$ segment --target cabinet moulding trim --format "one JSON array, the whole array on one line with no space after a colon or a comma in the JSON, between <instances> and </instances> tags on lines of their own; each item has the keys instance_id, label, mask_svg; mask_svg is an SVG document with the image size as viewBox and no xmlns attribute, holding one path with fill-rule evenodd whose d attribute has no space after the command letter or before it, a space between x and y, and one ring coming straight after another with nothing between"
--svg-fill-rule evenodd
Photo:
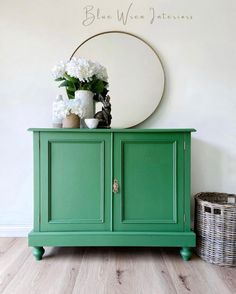
<instances>
[{"instance_id":1,"label":"cabinet moulding trim","mask_svg":"<svg viewBox=\"0 0 236 294\"><path fill-rule=\"evenodd\" d=\"M158 219L160 220L150 219L146 220L138 219L124 219L126 220L122 220L122 224L177 224L177 223L176 219L170 220L166 220L162 219L164 220Z\"/></svg>"},{"instance_id":2,"label":"cabinet moulding trim","mask_svg":"<svg viewBox=\"0 0 236 294\"><path fill-rule=\"evenodd\" d=\"M67 219L55 220L51 220L47 223L52 224L91 224L104 223L104 218L96 219L77 219L73 218L75 219Z\"/></svg>"},{"instance_id":3,"label":"cabinet moulding trim","mask_svg":"<svg viewBox=\"0 0 236 294\"><path fill-rule=\"evenodd\" d=\"M56 139L51 139L47 141L47 175L48 173L47 182L48 187L47 192L48 197L47 207L48 214L46 219L42 219L44 221L42 225L44 227L46 221L46 226L50 225L71 224L105 224L105 140L87 139L63 139ZM100 194L100 219L88 219L58 220L53 220L52 215L51 202L52 196L52 188L51 184L52 182L51 178L52 172L52 145L59 143L86 144L84 143L94 144L98 145L100 149L100 157L101 167L101 180L102 182Z\"/></svg>"},{"instance_id":4,"label":"cabinet moulding trim","mask_svg":"<svg viewBox=\"0 0 236 294\"><path fill-rule=\"evenodd\" d=\"M120 143L121 157L121 173L120 178L121 186L120 199L121 197L120 206L120 218L122 224L178 224L178 207L177 198L178 191L177 182L177 178L178 170L177 172L178 164L178 139L164 139L160 138L156 139L129 139L125 138L125 139L120 140L119 145ZM161 220L163 219L155 220L151 219L147 220L137 219L130 220L125 218L125 212L124 189L124 165L125 149L125 145L129 144L165 144L172 145L172 149L173 171L172 169L173 175L173 204L172 219Z\"/></svg>"}]
</instances>

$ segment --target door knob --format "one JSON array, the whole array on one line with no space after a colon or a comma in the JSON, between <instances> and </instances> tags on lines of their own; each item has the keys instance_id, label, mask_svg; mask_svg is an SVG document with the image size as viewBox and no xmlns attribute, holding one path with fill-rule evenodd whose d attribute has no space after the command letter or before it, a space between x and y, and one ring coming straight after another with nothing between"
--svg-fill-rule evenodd
<instances>
[{"instance_id":1,"label":"door knob","mask_svg":"<svg viewBox=\"0 0 236 294\"><path fill-rule=\"evenodd\" d=\"M113 193L118 193L119 191L119 184L117 179L115 178L113 182Z\"/></svg>"}]
</instances>

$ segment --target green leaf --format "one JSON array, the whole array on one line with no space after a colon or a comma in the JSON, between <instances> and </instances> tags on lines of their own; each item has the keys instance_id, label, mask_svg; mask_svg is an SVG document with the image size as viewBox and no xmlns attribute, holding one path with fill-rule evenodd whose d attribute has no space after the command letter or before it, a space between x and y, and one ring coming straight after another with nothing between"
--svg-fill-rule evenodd
<instances>
[{"instance_id":1,"label":"green leaf","mask_svg":"<svg viewBox=\"0 0 236 294\"><path fill-rule=\"evenodd\" d=\"M74 77L72 77L66 73L64 75L67 80L73 82L74 83L78 82L78 79Z\"/></svg>"},{"instance_id":2,"label":"green leaf","mask_svg":"<svg viewBox=\"0 0 236 294\"><path fill-rule=\"evenodd\" d=\"M103 80L104 87L108 85L108 82L104 81Z\"/></svg>"},{"instance_id":3,"label":"green leaf","mask_svg":"<svg viewBox=\"0 0 236 294\"><path fill-rule=\"evenodd\" d=\"M74 99L75 97L74 98L74 93L70 91L67 89L66 90L67 94L69 99Z\"/></svg>"},{"instance_id":4,"label":"green leaf","mask_svg":"<svg viewBox=\"0 0 236 294\"><path fill-rule=\"evenodd\" d=\"M97 80L99 79L95 80L92 82L91 89L94 93L100 94L102 93L104 89L104 85L102 80Z\"/></svg>"},{"instance_id":5,"label":"green leaf","mask_svg":"<svg viewBox=\"0 0 236 294\"><path fill-rule=\"evenodd\" d=\"M102 90L101 94L104 99L107 95L107 93L110 91L108 89L104 87L103 92Z\"/></svg>"},{"instance_id":6,"label":"green leaf","mask_svg":"<svg viewBox=\"0 0 236 294\"><path fill-rule=\"evenodd\" d=\"M62 77L61 77L54 80L57 81L62 81L66 79Z\"/></svg>"},{"instance_id":7,"label":"green leaf","mask_svg":"<svg viewBox=\"0 0 236 294\"><path fill-rule=\"evenodd\" d=\"M67 87L67 89L71 92L75 92L77 90L73 87Z\"/></svg>"},{"instance_id":8,"label":"green leaf","mask_svg":"<svg viewBox=\"0 0 236 294\"><path fill-rule=\"evenodd\" d=\"M68 85L68 81L66 80L62 82L58 87L67 87Z\"/></svg>"}]
</instances>

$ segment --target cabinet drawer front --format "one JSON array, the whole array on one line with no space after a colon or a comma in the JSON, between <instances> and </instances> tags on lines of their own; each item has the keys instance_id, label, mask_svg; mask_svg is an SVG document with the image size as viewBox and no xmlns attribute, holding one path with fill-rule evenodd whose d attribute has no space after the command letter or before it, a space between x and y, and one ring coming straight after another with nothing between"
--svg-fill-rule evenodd
<instances>
[{"instance_id":1,"label":"cabinet drawer front","mask_svg":"<svg viewBox=\"0 0 236 294\"><path fill-rule=\"evenodd\" d=\"M118 178L120 189L118 193L114 194L114 229L122 231L183 231L183 215L184 209L183 205L184 193L184 159L183 136L180 134L125 134L115 134L114 165L114 177Z\"/></svg>"},{"instance_id":2,"label":"cabinet drawer front","mask_svg":"<svg viewBox=\"0 0 236 294\"><path fill-rule=\"evenodd\" d=\"M40 139L41 145L40 149L41 181L41 231L47 231L104 230L109 229L110 219L110 198L111 190L109 183L111 182L111 170L110 166L111 156L110 154L111 144L110 134L88 134L84 133L76 134L59 134L42 133ZM105 184L105 177L107 181Z\"/></svg>"}]
</instances>

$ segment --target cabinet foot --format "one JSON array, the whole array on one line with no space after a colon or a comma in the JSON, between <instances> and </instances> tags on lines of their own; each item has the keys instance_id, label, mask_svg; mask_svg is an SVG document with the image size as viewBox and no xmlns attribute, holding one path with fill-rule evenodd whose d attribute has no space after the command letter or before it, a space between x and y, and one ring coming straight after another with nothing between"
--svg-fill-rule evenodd
<instances>
[{"instance_id":1,"label":"cabinet foot","mask_svg":"<svg viewBox=\"0 0 236 294\"><path fill-rule=\"evenodd\" d=\"M183 260L186 261L187 261L191 258L192 252L190 247L182 247L181 251L180 249L180 253L181 255Z\"/></svg>"},{"instance_id":2,"label":"cabinet foot","mask_svg":"<svg viewBox=\"0 0 236 294\"><path fill-rule=\"evenodd\" d=\"M46 250L42 247L33 247L33 254L36 260L41 260L43 255L45 251Z\"/></svg>"}]
</instances>

